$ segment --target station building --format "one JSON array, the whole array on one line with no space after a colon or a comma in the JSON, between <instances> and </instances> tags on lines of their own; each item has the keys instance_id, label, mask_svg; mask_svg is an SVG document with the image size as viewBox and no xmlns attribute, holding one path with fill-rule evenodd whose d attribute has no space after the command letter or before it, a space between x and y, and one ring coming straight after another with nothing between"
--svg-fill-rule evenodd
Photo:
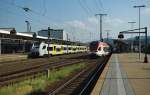
<instances>
[{"instance_id":1,"label":"station building","mask_svg":"<svg viewBox=\"0 0 150 95\"><path fill-rule=\"evenodd\" d=\"M0 28L0 54L17 53L26 53L30 52L32 45L36 40L36 42L39 41L39 42L43 41L47 42L48 40L48 38L46 34L47 32L40 33L43 31L37 33L35 32L16 32L15 28ZM51 32L51 36L52 35L49 40L50 40L51 45L52 44L60 44L77 45L83 45L83 43L76 42L72 42L67 40L65 40L65 36L63 36L64 32L62 30L58 30L56 31L54 32L58 32L56 34L53 32L55 31Z\"/></svg>"},{"instance_id":2,"label":"station building","mask_svg":"<svg viewBox=\"0 0 150 95\"><path fill-rule=\"evenodd\" d=\"M50 38L58 39L63 40L67 40L67 33L62 29L51 29L49 30L50 32ZM44 29L37 32L37 33L39 36L48 37L48 33L48 29Z\"/></svg>"}]
</instances>

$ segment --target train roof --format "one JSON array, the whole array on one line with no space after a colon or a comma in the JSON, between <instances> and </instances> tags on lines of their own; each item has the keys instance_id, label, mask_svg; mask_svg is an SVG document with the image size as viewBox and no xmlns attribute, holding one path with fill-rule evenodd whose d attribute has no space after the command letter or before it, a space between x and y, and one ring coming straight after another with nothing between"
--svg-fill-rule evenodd
<instances>
[{"instance_id":1,"label":"train roof","mask_svg":"<svg viewBox=\"0 0 150 95\"><path fill-rule=\"evenodd\" d=\"M96 44L100 45L109 46L109 44L105 42L98 41L94 41L89 44L91 45L96 45Z\"/></svg>"}]
</instances>

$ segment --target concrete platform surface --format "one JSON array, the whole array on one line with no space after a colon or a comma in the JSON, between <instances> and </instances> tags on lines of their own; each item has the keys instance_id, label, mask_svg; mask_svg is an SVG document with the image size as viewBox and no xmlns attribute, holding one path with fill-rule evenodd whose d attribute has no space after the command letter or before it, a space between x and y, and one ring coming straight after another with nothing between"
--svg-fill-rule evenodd
<instances>
[{"instance_id":1,"label":"concrete platform surface","mask_svg":"<svg viewBox=\"0 0 150 95\"><path fill-rule=\"evenodd\" d=\"M150 63L143 63L144 57L143 53L142 55L140 61L137 53L124 53L122 54L113 54L110 59L107 66L106 65L105 69L99 79L94 89L91 94L92 95L150 95ZM150 59L150 56L147 57ZM99 88L99 92L98 90Z\"/></svg>"},{"instance_id":2,"label":"concrete platform surface","mask_svg":"<svg viewBox=\"0 0 150 95\"><path fill-rule=\"evenodd\" d=\"M1 55L0 56L0 62L11 61L15 61L25 59L27 59L27 55L23 54L25 55L21 54L3 54Z\"/></svg>"}]
</instances>

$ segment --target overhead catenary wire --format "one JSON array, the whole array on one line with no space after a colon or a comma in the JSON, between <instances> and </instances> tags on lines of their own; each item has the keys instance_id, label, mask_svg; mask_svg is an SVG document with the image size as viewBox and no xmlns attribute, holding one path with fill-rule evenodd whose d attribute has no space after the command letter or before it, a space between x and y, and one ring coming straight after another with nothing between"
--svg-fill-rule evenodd
<instances>
[{"instance_id":1,"label":"overhead catenary wire","mask_svg":"<svg viewBox=\"0 0 150 95\"><path fill-rule=\"evenodd\" d=\"M102 9L104 9L103 4L101 0L98 0L99 4L100 5Z\"/></svg>"},{"instance_id":2,"label":"overhead catenary wire","mask_svg":"<svg viewBox=\"0 0 150 95\"><path fill-rule=\"evenodd\" d=\"M11 2L13 3L6 2L8 1L4 1L1 3L7 4L11 6L13 6L19 9L23 9L24 10L32 13L38 16L45 17L43 19L52 21L52 19L46 16L45 15L46 11L45 13L43 11L43 13L40 13L28 7L23 7L16 4L15 4L14 0ZM44 2L42 3L44 4ZM42 14L44 13L44 14L44 15ZM46 5L44 5L44 6L45 6Z\"/></svg>"},{"instance_id":3,"label":"overhead catenary wire","mask_svg":"<svg viewBox=\"0 0 150 95\"><path fill-rule=\"evenodd\" d=\"M88 6L87 1L88 0L82 0L83 2L83 3L89 12L93 14L93 13L92 9Z\"/></svg>"},{"instance_id":4,"label":"overhead catenary wire","mask_svg":"<svg viewBox=\"0 0 150 95\"><path fill-rule=\"evenodd\" d=\"M26 17L32 24L32 26L38 27L35 25L43 26L41 25L46 25L44 26L48 25L47 26L51 24L49 22L45 22L45 21L39 19L31 18L30 15L26 16ZM22 14L17 13L19 14L17 14L14 12L7 9L5 9L0 7L0 9L2 9L2 11L6 12L15 16L19 16L17 15L21 16L25 16ZM38 23L33 23L36 22ZM39 29L40 29L40 28L39 27Z\"/></svg>"},{"instance_id":5,"label":"overhead catenary wire","mask_svg":"<svg viewBox=\"0 0 150 95\"><path fill-rule=\"evenodd\" d=\"M90 15L90 13L86 7L84 5L81 0L78 0L79 4L83 10L84 10L87 15Z\"/></svg>"},{"instance_id":6,"label":"overhead catenary wire","mask_svg":"<svg viewBox=\"0 0 150 95\"><path fill-rule=\"evenodd\" d=\"M97 0L95 0L95 4L98 11L101 12L101 7L99 5Z\"/></svg>"},{"instance_id":7,"label":"overhead catenary wire","mask_svg":"<svg viewBox=\"0 0 150 95\"><path fill-rule=\"evenodd\" d=\"M47 11L46 6L46 2L47 1L43 0L43 10L44 10L42 15L45 16L45 15Z\"/></svg>"}]
</instances>

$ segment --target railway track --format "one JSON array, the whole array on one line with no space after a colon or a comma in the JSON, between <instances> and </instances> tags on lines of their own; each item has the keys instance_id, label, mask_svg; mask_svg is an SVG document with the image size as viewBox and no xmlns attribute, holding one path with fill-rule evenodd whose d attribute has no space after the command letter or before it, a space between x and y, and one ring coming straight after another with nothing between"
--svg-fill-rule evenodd
<instances>
[{"instance_id":1,"label":"railway track","mask_svg":"<svg viewBox=\"0 0 150 95\"><path fill-rule=\"evenodd\" d=\"M48 93L46 94L51 95L89 95L92 89L96 83L97 80L104 68L106 64L109 59L110 56L106 56L108 57L102 58L96 62L96 65L94 61L91 63L95 65L92 65L85 69L79 72L70 79L67 81L62 84L64 85L62 85L57 88L53 90L49 89Z\"/></svg>"},{"instance_id":2,"label":"railway track","mask_svg":"<svg viewBox=\"0 0 150 95\"><path fill-rule=\"evenodd\" d=\"M7 61L0 61L0 66L4 65L15 64L29 62L30 63L36 61L36 60L40 61L41 60L42 61L46 59L46 60L51 60L49 61L56 59L69 58L76 56L83 55L87 54L85 53L76 53L78 54L74 53L76 54L68 54L53 56L51 56L50 59L48 58L38 58L28 59L14 60L9 60L9 58L7 58ZM6 59L6 58L5 57L5 59Z\"/></svg>"},{"instance_id":3,"label":"railway track","mask_svg":"<svg viewBox=\"0 0 150 95\"><path fill-rule=\"evenodd\" d=\"M88 54L83 53L81 54L76 54L66 55L58 56L50 58L44 58L34 59L19 61L17 61L13 62L15 61L7 63L3 63L3 65L0 65L0 76L7 73L19 71L29 68L32 68L38 66L36 67L46 64L50 63L48 64L50 64L54 62L55 62L55 63L64 61L69 59L70 60L71 60L78 56L84 56Z\"/></svg>"},{"instance_id":4,"label":"railway track","mask_svg":"<svg viewBox=\"0 0 150 95\"><path fill-rule=\"evenodd\" d=\"M39 60L41 61L38 60L38 63L40 62L43 64L37 64L32 66L27 67L15 70L11 70L8 72L1 72L0 75L0 86L2 86L12 84L20 81L25 80L29 78L35 78L38 73L47 73L48 71L48 70L56 68L56 69L61 67L70 65L79 63L83 62L83 59L75 60L77 59L62 59L64 60L60 60L55 62L51 62L43 60Z\"/></svg>"}]
</instances>

